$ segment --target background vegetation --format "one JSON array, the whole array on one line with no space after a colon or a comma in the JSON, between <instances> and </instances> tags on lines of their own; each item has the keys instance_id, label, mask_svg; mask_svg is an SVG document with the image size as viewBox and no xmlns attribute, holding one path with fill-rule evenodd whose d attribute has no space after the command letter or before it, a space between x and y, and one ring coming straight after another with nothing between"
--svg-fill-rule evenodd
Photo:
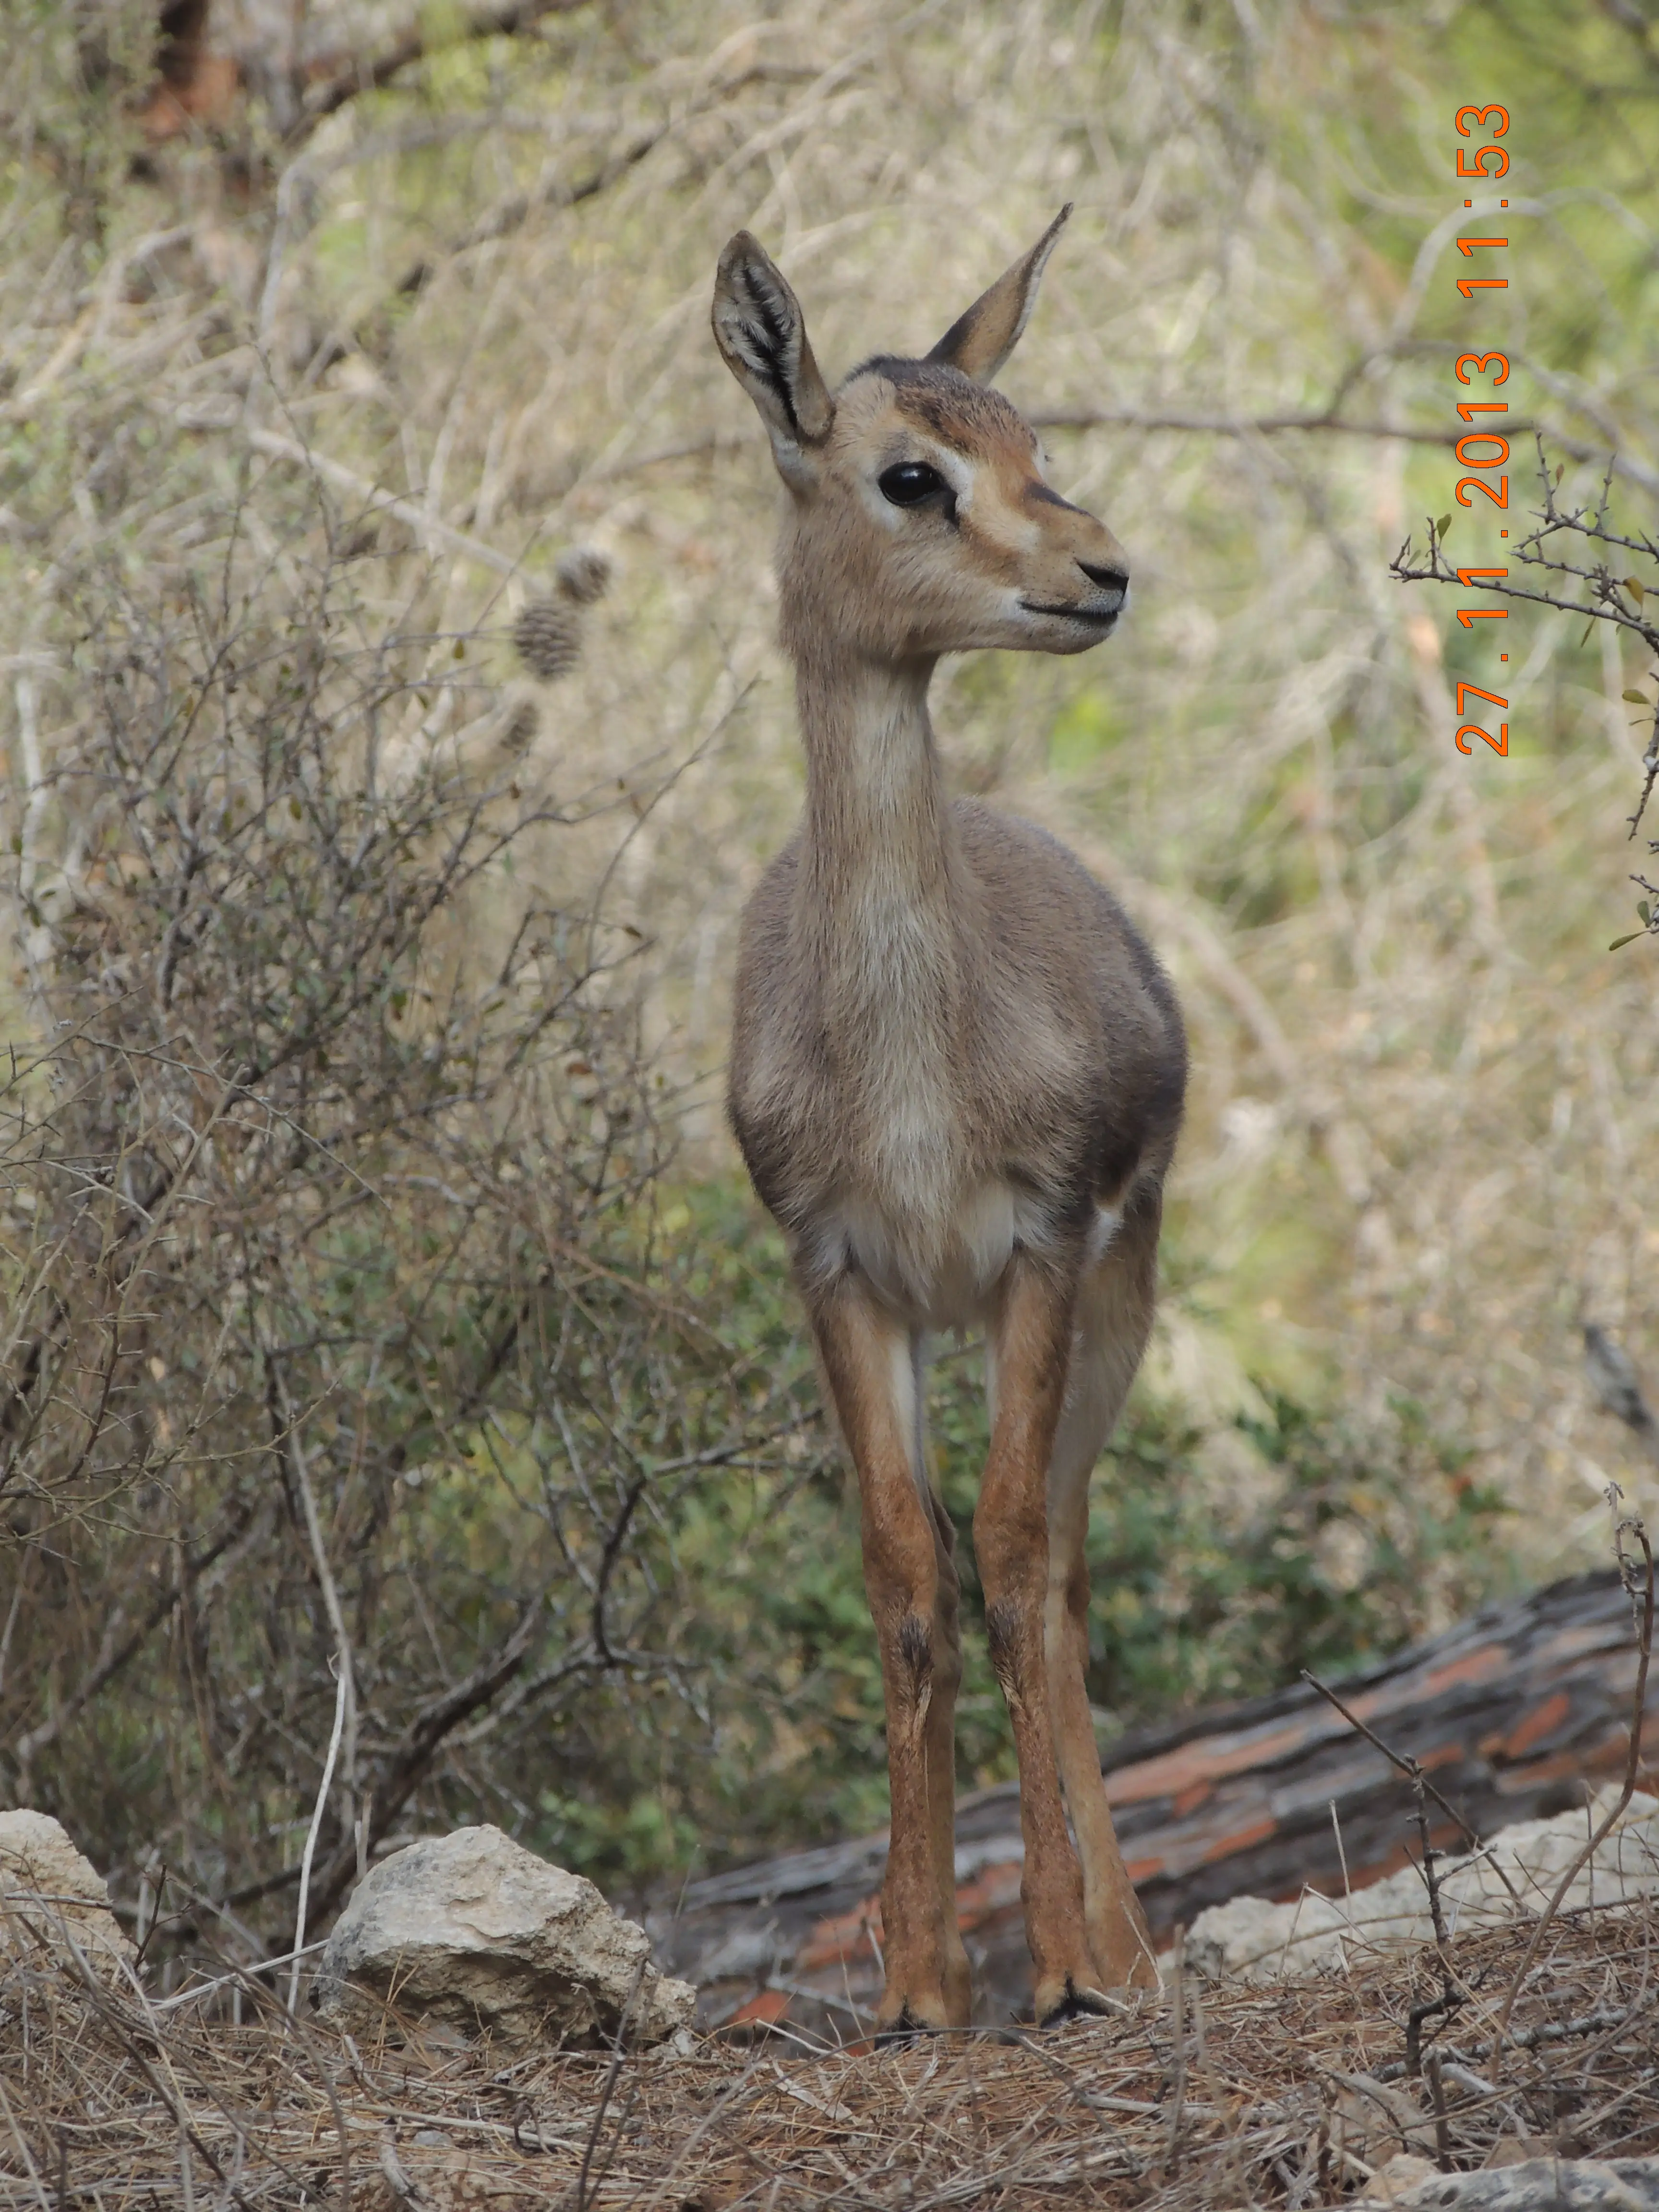
<instances>
[{"instance_id":1,"label":"background vegetation","mask_svg":"<svg viewBox=\"0 0 1659 2212\"><path fill-rule=\"evenodd\" d=\"M1389 579L1401 540L1451 506L1454 356L1500 344L1565 481L1650 533L1659 477L1658 24L1649 0L1396 0L742 7L715 0L478 9L223 5L210 28L241 83L158 52L155 8L5 0L0 308L0 788L15 944L0 977L0 1734L8 1792L60 1813L131 1908L167 1911L277 1950L292 1927L300 1850L337 1722L313 1918L378 1847L425 1825L486 1817L615 1884L883 1817L880 1705L848 1499L771 1233L738 1176L717 1103L736 914L800 798L787 684L772 639L769 463L705 328L714 257L740 223L779 252L832 374L878 345L921 350L1066 198L1079 209L1006 388L1044 428L1060 487L1108 518L1135 562L1135 617L1105 652L1063 664L971 656L941 672L937 714L959 783L1050 823L1122 890L1175 971L1194 1035L1195 1094L1173 1195L1159 1334L1091 1522L1101 1729L1377 1652L1506 1583L1592 1557L1606 1474L1651 1487L1579 1375L1583 1320L1651 1350L1656 1099L1652 945L1605 950L1629 921L1644 665L1614 631L1515 608L1507 672L1445 593ZM1508 102L1509 290L1459 299L1453 106ZM973 1346L944 1348L935 1408L940 1480L965 1530L983 1427ZM963 1697L963 1782L1011 1771L1001 1705L976 1644ZM1449 686L1464 675L1512 696L1510 757L1458 756ZM510 635L526 605L584 650L554 684L526 674ZM610 592L580 614L550 592L560 556L586 545L613 563ZM1449 554L1493 543L1460 513Z\"/></svg>"}]
</instances>

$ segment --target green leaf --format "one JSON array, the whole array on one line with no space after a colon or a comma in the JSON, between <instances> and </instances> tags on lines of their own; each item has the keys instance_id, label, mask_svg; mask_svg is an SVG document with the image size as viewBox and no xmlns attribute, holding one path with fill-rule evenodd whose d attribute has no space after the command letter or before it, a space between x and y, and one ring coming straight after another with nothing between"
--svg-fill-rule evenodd
<instances>
[{"instance_id":1,"label":"green leaf","mask_svg":"<svg viewBox=\"0 0 1659 2212\"><path fill-rule=\"evenodd\" d=\"M1581 647L1588 640L1591 633L1594 623L1594 616L1587 624L1585 630L1581 637L1580 643Z\"/></svg>"},{"instance_id":2,"label":"green leaf","mask_svg":"<svg viewBox=\"0 0 1659 2212\"><path fill-rule=\"evenodd\" d=\"M1443 540L1454 519L1451 514L1449 512L1439 518L1436 525L1437 532L1439 538Z\"/></svg>"},{"instance_id":3,"label":"green leaf","mask_svg":"<svg viewBox=\"0 0 1659 2212\"><path fill-rule=\"evenodd\" d=\"M1623 935L1612 941L1607 948L1610 951L1618 950L1647 933L1639 931Z\"/></svg>"},{"instance_id":4,"label":"green leaf","mask_svg":"<svg viewBox=\"0 0 1659 2212\"><path fill-rule=\"evenodd\" d=\"M1631 577L1623 580L1623 588L1631 594L1639 606L1643 604L1644 598L1644 587L1640 579Z\"/></svg>"},{"instance_id":5,"label":"green leaf","mask_svg":"<svg viewBox=\"0 0 1659 2212\"><path fill-rule=\"evenodd\" d=\"M1646 898L1637 902L1637 910L1644 927L1651 927L1651 915L1650 902Z\"/></svg>"},{"instance_id":6,"label":"green leaf","mask_svg":"<svg viewBox=\"0 0 1659 2212\"><path fill-rule=\"evenodd\" d=\"M1651 703L1644 693L1637 689L1626 688L1621 695L1624 700L1630 702L1645 705Z\"/></svg>"}]
</instances>

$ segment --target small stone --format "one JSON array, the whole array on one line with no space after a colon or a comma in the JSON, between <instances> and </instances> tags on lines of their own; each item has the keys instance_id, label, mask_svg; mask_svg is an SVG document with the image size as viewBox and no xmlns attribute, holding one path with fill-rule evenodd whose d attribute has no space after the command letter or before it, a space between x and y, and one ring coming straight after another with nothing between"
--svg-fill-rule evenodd
<instances>
[{"instance_id":1,"label":"small stone","mask_svg":"<svg viewBox=\"0 0 1659 2212\"><path fill-rule=\"evenodd\" d=\"M612 1911L592 1883L536 1856L490 1825L416 1843L384 1860L359 1885L328 1941L313 1985L313 2003L351 2033L380 2026L388 2008L410 2021L432 2022L522 2045L541 2040L584 2047L605 2047L621 2036L629 2048L659 2045L690 2023L696 2005L691 1986L663 1976L652 1963L644 1929Z\"/></svg>"},{"instance_id":2,"label":"small stone","mask_svg":"<svg viewBox=\"0 0 1659 2212\"><path fill-rule=\"evenodd\" d=\"M134 1961L136 1953L110 1911L106 1884L56 1819L35 1810L0 1811L0 1960L34 1955L73 1971L70 1942L97 1972L112 1976Z\"/></svg>"},{"instance_id":3,"label":"small stone","mask_svg":"<svg viewBox=\"0 0 1659 2212\"><path fill-rule=\"evenodd\" d=\"M1605 2160L1542 2158L1493 2170L1433 2175L1393 2200L1405 2212L1659 2212L1659 2157Z\"/></svg>"},{"instance_id":4,"label":"small stone","mask_svg":"<svg viewBox=\"0 0 1659 2212\"><path fill-rule=\"evenodd\" d=\"M1436 2179L1438 2172L1432 2160L1407 2151L1395 2154L1376 2171L1370 2194L1384 2203L1396 2203L1414 2190Z\"/></svg>"}]
</instances>

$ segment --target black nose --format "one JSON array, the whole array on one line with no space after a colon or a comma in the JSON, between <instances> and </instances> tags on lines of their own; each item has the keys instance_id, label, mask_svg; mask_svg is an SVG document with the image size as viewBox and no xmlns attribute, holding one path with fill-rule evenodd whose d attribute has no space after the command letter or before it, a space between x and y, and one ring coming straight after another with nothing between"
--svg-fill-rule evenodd
<instances>
[{"instance_id":1,"label":"black nose","mask_svg":"<svg viewBox=\"0 0 1659 2212\"><path fill-rule=\"evenodd\" d=\"M1079 561L1077 564L1089 580L1103 589L1127 592L1129 581L1127 574L1121 570Z\"/></svg>"}]
</instances>

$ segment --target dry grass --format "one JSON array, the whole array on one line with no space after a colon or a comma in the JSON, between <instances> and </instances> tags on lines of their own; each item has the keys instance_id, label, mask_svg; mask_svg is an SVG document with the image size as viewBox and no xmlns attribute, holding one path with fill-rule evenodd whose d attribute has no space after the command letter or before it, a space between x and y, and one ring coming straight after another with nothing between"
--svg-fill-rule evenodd
<instances>
[{"instance_id":1,"label":"dry grass","mask_svg":"<svg viewBox=\"0 0 1659 2212\"><path fill-rule=\"evenodd\" d=\"M258 2012L238 2026L225 2015L227 1990L160 2002L13 1958L0 1988L0 2207L130 2212L155 2205L422 2207L579 2207L1011 2206L1057 2200L1113 2207L1326 2206L1364 2195L1370 2175L1403 2151L1459 2171L1533 2154L1632 2156L1659 2151L1659 2062L1651 2032L1651 1972L1659 1917L1650 1907L1566 1916L1553 1924L1514 2010L1509 2049L1493 2057L1494 2025L1531 1923L1457 1942L1455 1968L1471 1997L1453 2020L1430 2018L1422 2046L1441 2098L1405 2073L1406 2022L1441 1987L1432 1952L1355 1961L1347 1973L1263 1989L1185 1990L1180 2049L1167 1996L1133 2000L1119 2016L1037 2035L1017 2030L926 2041L894 2051L811 2051L775 2036L748 2051L706 2044L694 2057L522 2054L427 2039L364 2048L315 2023L292 2024L263 1990L246 1996Z\"/></svg>"}]
</instances>

